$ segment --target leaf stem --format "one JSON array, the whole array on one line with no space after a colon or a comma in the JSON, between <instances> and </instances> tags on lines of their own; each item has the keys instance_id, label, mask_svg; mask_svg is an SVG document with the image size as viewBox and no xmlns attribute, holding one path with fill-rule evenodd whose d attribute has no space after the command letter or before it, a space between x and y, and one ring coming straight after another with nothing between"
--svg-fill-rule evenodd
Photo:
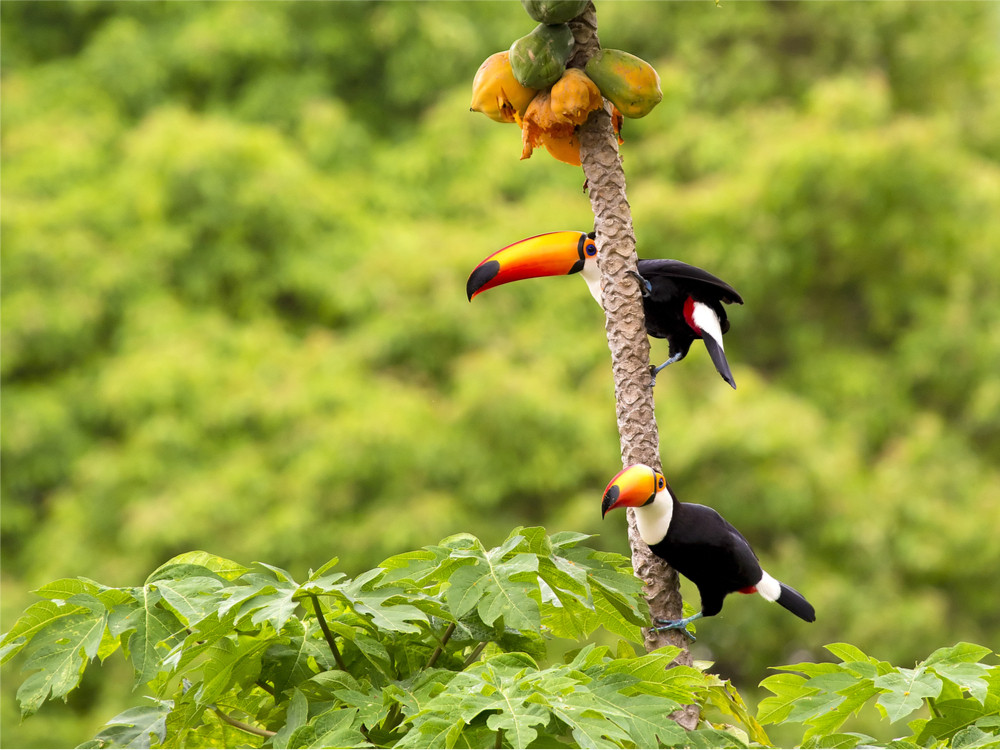
<instances>
[{"instance_id":1,"label":"leaf stem","mask_svg":"<svg viewBox=\"0 0 1000 750\"><path fill-rule=\"evenodd\" d=\"M484 642L480 642L469 655L465 662L463 663L461 672L463 671L477 660L484 648L488 645L489 641Z\"/></svg>"},{"instance_id":2,"label":"leaf stem","mask_svg":"<svg viewBox=\"0 0 1000 750\"><path fill-rule=\"evenodd\" d=\"M494 748L499 749L503 747L503 734L502 729L498 729L496 734L496 738Z\"/></svg>"},{"instance_id":3,"label":"leaf stem","mask_svg":"<svg viewBox=\"0 0 1000 750\"><path fill-rule=\"evenodd\" d=\"M348 671L336 643L333 635L329 628L322 611L319 599L315 594L309 595L312 602L314 611L326 641L331 649L334 659L339 669L346 672Z\"/></svg>"},{"instance_id":4,"label":"leaf stem","mask_svg":"<svg viewBox=\"0 0 1000 750\"><path fill-rule=\"evenodd\" d=\"M261 737L268 738L274 736L276 732L269 730L256 727L241 721L230 716L214 706L210 708L216 715L226 723L238 729Z\"/></svg>"},{"instance_id":5,"label":"leaf stem","mask_svg":"<svg viewBox=\"0 0 1000 750\"><path fill-rule=\"evenodd\" d=\"M258 680L254 683L263 690L268 693L273 697L275 696L275 692L273 688L263 680Z\"/></svg>"},{"instance_id":6,"label":"leaf stem","mask_svg":"<svg viewBox=\"0 0 1000 750\"><path fill-rule=\"evenodd\" d=\"M926 699L930 711L932 715L936 718L941 718L942 715L936 704L935 698L928 696Z\"/></svg>"},{"instance_id":7,"label":"leaf stem","mask_svg":"<svg viewBox=\"0 0 1000 750\"><path fill-rule=\"evenodd\" d=\"M395 703L388 713L383 722L383 730L390 731L394 730L398 725L402 718L402 711L400 703Z\"/></svg>"},{"instance_id":8,"label":"leaf stem","mask_svg":"<svg viewBox=\"0 0 1000 750\"><path fill-rule=\"evenodd\" d=\"M453 633L456 628L456 623L450 623L442 637L439 645L432 654L424 668L426 670L431 668L436 662Z\"/></svg>"}]
</instances>

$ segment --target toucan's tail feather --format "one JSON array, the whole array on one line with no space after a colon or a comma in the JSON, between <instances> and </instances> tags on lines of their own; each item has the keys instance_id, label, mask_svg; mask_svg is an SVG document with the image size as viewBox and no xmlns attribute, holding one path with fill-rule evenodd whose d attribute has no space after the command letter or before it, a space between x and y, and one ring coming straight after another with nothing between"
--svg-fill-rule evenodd
<instances>
[{"instance_id":1,"label":"toucan's tail feather","mask_svg":"<svg viewBox=\"0 0 1000 750\"><path fill-rule=\"evenodd\" d=\"M797 591L783 583L780 584L781 592L776 602L800 618L808 622L814 622L816 618L814 607Z\"/></svg>"},{"instance_id":2,"label":"toucan's tail feather","mask_svg":"<svg viewBox=\"0 0 1000 750\"><path fill-rule=\"evenodd\" d=\"M704 343L717 370L724 380L734 389L736 388L735 382L733 377L723 348L720 342L715 340L711 335L703 334L702 338Z\"/></svg>"}]
</instances>

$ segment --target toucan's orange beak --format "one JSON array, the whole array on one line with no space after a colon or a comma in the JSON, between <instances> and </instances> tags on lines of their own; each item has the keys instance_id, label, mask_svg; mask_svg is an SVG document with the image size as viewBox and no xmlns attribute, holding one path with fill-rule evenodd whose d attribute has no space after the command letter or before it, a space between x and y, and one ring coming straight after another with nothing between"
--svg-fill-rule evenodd
<instances>
[{"instance_id":1,"label":"toucan's orange beak","mask_svg":"<svg viewBox=\"0 0 1000 750\"><path fill-rule=\"evenodd\" d=\"M490 255L475 268L467 281L467 294L470 301L478 294L490 288L521 279L578 273L583 267L586 258L596 254L596 243L586 233L577 231L560 231L535 236L512 244Z\"/></svg>"},{"instance_id":2,"label":"toucan's orange beak","mask_svg":"<svg viewBox=\"0 0 1000 750\"><path fill-rule=\"evenodd\" d=\"M611 510L621 507L638 507L647 504L655 497L657 490L657 473L649 466L642 464L635 464L624 469L615 476L608 485L604 493L602 503L602 518Z\"/></svg>"}]
</instances>

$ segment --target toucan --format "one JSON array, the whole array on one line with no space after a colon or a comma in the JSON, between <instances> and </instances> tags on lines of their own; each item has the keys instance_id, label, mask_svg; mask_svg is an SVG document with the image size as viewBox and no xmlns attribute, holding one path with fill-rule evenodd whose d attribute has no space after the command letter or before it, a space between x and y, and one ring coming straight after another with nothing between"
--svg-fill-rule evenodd
<instances>
[{"instance_id":1,"label":"toucan","mask_svg":"<svg viewBox=\"0 0 1000 750\"><path fill-rule=\"evenodd\" d=\"M639 259L637 276L642 294L646 331L652 337L668 339L670 357L659 366L651 368L652 384L663 367L685 358L694 339L702 339L719 373L732 387L736 387L723 348L722 336L731 328L723 304L743 303L742 298L729 284L699 268L673 259ZM508 282L529 278L580 273L595 299L601 304L600 273L596 262L597 250L594 232L558 231L539 235L511 244L484 259L473 271L467 282L467 294L470 301L479 293Z\"/></svg>"},{"instance_id":2,"label":"toucan","mask_svg":"<svg viewBox=\"0 0 1000 750\"><path fill-rule=\"evenodd\" d=\"M758 593L768 601L774 601L807 622L815 621L815 608L796 590L774 578L762 569L756 555L745 538L714 509L698 504L678 502L663 474L644 464L636 464L625 468L612 479L605 490L602 501L602 517L615 508L632 507L636 509L637 528L642 539L654 553L697 586L701 600L701 611L688 617L676 620L658 620L654 631L679 629L693 638L686 625L697 619L716 615L721 611L725 597L731 593Z\"/></svg>"}]
</instances>

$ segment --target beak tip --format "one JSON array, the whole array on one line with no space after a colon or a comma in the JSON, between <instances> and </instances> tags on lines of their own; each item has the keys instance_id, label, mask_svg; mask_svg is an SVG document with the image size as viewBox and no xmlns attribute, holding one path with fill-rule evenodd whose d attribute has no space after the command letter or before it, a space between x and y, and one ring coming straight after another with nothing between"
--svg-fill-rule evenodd
<instances>
[{"instance_id":1,"label":"beak tip","mask_svg":"<svg viewBox=\"0 0 1000 750\"><path fill-rule=\"evenodd\" d=\"M620 488L616 485L613 484L608 487L602 499L602 520L606 517L607 513L615 507L620 495Z\"/></svg>"},{"instance_id":2,"label":"beak tip","mask_svg":"<svg viewBox=\"0 0 1000 750\"><path fill-rule=\"evenodd\" d=\"M494 260L487 260L477 266L467 280L467 295L470 302L478 294L488 288L488 284L497 276L500 266L498 262Z\"/></svg>"}]
</instances>

